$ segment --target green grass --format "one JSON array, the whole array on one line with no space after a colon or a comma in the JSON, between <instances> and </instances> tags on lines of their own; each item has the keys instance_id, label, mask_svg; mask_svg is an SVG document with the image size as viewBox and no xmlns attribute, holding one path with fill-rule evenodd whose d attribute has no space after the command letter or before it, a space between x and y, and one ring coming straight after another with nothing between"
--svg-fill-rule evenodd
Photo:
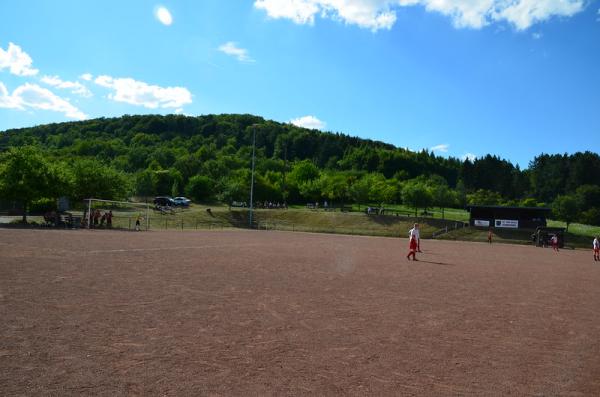
<instances>
[{"instance_id":1,"label":"green grass","mask_svg":"<svg viewBox=\"0 0 600 397\"><path fill-rule=\"evenodd\" d=\"M261 229L272 229L283 230L383 236L406 236L408 231L416 221L420 223L422 236L426 238L430 236L435 232L448 226L452 228L455 222L436 218L388 215L368 215L363 212L349 212L314 210L308 210L304 208L293 208L286 210L271 210L257 209L253 211L254 224ZM164 214L150 209L149 224L151 230L179 230L202 229L215 229L239 227L246 227L249 223L249 209L232 208L231 210L226 206L211 206L211 213L206 211L207 207L200 205L193 205L189 208L178 210ZM113 228L133 229L138 215L146 217L145 210L135 209L124 209L114 208ZM145 218L142 222L142 228L145 228Z\"/></svg>"},{"instance_id":2,"label":"green grass","mask_svg":"<svg viewBox=\"0 0 600 397\"><path fill-rule=\"evenodd\" d=\"M570 223L569 226L569 233L578 236L590 237L592 239L596 236L600 236L600 226L594 226L576 223ZM548 220L548 226L555 227L566 227L566 223L561 221Z\"/></svg>"}]
</instances>

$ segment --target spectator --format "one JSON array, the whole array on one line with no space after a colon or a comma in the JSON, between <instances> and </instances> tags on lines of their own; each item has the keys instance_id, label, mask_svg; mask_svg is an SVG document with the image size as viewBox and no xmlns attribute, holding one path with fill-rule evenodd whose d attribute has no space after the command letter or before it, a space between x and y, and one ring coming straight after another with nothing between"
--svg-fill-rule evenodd
<instances>
[{"instance_id":1,"label":"spectator","mask_svg":"<svg viewBox=\"0 0 600 397\"><path fill-rule=\"evenodd\" d=\"M108 228L112 228L112 220L113 214L111 209L106 216L107 226Z\"/></svg>"}]
</instances>

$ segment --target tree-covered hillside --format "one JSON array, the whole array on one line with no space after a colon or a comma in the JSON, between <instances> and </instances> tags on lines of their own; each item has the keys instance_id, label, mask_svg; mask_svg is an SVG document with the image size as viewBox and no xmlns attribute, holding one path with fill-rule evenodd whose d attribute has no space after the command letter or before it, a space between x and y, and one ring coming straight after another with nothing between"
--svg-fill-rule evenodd
<instances>
[{"instance_id":1,"label":"tree-covered hillside","mask_svg":"<svg viewBox=\"0 0 600 397\"><path fill-rule=\"evenodd\" d=\"M336 203L403 203L416 207L447 206L462 206L468 202L482 204L551 204L560 196L571 196L577 201L579 210L587 213L588 220L599 222L600 156L589 152L570 155L540 155L532 160L528 169L523 170L506 160L489 155L471 161L440 157L426 151L412 152L386 143L362 139L341 134L310 130L249 115L210 115L195 117L179 115L145 115L52 124L0 132L0 150L6 163L11 152L24 146L37 151L54 164L63 164L71 181L70 196L76 200L91 195L109 198L123 198L129 196L175 195L186 194L197 200L248 201L253 130L256 132L256 200L295 203L324 200ZM118 182L121 188L114 188L113 184L96 180L103 178Z\"/></svg>"}]
</instances>

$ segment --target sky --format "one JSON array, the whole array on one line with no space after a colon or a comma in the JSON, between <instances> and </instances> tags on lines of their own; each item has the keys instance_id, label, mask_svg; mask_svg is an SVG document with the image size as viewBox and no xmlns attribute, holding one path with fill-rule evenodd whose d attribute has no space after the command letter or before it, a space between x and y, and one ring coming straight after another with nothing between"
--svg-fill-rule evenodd
<instances>
[{"instance_id":1,"label":"sky","mask_svg":"<svg viewBox=\"0 0 600 397\"><path fill-rule=\"evenodd\" d=\"M0 130L57 122L136 114L194 114L249 113L277 121L381 141L412 150L428 149L439 155L465 159L493 153L525 168L540 153L600 152L600 0L256 0L140 1L21 0L0 2Z\"/></svg>"}]
</instances>

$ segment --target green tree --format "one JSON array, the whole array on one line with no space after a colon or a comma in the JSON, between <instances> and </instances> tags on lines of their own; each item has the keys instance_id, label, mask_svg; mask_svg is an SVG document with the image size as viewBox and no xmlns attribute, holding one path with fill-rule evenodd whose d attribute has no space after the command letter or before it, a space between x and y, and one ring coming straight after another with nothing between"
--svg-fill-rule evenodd
<instances>
[{"instance_id":1,"label":"green tree","mask_svg":"<svg viewBox=\"0 0 600 397\"><path fill-rule=\"evenodd\" d=\"M212 180L208 177L203 175L197 175L190 178L185 188L185 194L190 197L197 202L201 202L209 200L213 194L214 184Z\"/></svg>"},{"instance_id":2,"label":"green tree","mask_svg":"<svg viewBox=\"0 0 600 397\"><path fill-rule=\"evenodd\" d=\"M502 198L500 194L496 192L484 189L478 189L477 191L469 194L467 194L467 200L468 204L473 205L498 205L502 202Z\"/></svg>"},{"instance_id":3,"label":"green tree","mask_svg":"<svg viewBox=\"0 0 600 397\"><path fill-rule=\"evenodd\" d=\"M347 178L344 174L336 173L328 173L321 176L321 179L319 180L321 192L321 197L328 199L331 206L338 201L342 206L349 196L349 187Z\"/></svg>"},{"instance_id":4,"label":"green tree","mask_svg":"<svg viewBox=\"0 0 600 397\"><path fill-rule=\"evenodd\" d=\"M64 164L51 162L39 149L29 146L17 148L12 148L0 155L0 197L9 200L20 202L24 211L22 220L25 224L27 220L27 212L32 202L44 198L57 198L68 193L72 183L72 177Z\"/></svg>"},{"instance_id":5,"label":"green tree","mask_svg":"<svg viewBox=\"0 0 600 397\"><path fill-rule=\"evenodd\" d=\"M361 203L365 204L369 199L370 188L369 179L365 177L359 179L355 182L349 187L349 195L353 202L357 204L360 210Z\"/></svg>"},{"instance_id":6,"label":"green tree","mask_svg":"<svg viewBox=\"0 0 600 397\"><path fill-rule=\"evenodd\" d=\"M131 188L130 178L125 174L94 159L79 159L74 161L71 167L74 179L73 189L70 196L75 201L79 201L89 198L97 198L109 200L119 200L127 198Z\"/></svg>"},{"instance_id":7,"label":"green tree","mask_svg":"<svg viewBox=\"0 0 600 397\"><path fill-rule=\"evenodd\" d=\"M405 182L402 188L402 198L404 202L409 205L415 209L415 218L418 214L418 208L426 208L430 206L433 201L433 197L430 191L424 183L414 180L410 180Z\"/></svg>"},{"instance_id":8,"label":"green tree","mask_svg":"<svg viewBox=\"0 0 600 397\"><path fill-rule=\"evenodd\" d=\"M456 201L456 194L449 188L447 184L443 183L438 183L431 186L430 189L432 196L433 204L441 208L442 212L442 218L446 217L445 216L444 211L445 207L450 207L454 205Z\"/></svg>"},{"instance_id":9,"label":"green tree","mask_svg":"<svg viewBox=\"0 0 600 397\"><path fill-rule=\"evenodd\" d=\"M580 211L580 202L575 196L567 195L559 195L555 200L552 207L552 212L555 217L560 220L566 222L566 229L568 232L569 224L577 219Z\"/></svg>"},{"instance_id":10,"label":"green tree","mask_svg":"<svg viewBox=\"0 0 600 397\"><path fill-rule=\"evenodd\" d=\"M600 208L600 186L594 185L583 185L578 187L576 191L576 195L580 201L582 210L587 210L593 208Z\"/></svg>"}]
</instances>

